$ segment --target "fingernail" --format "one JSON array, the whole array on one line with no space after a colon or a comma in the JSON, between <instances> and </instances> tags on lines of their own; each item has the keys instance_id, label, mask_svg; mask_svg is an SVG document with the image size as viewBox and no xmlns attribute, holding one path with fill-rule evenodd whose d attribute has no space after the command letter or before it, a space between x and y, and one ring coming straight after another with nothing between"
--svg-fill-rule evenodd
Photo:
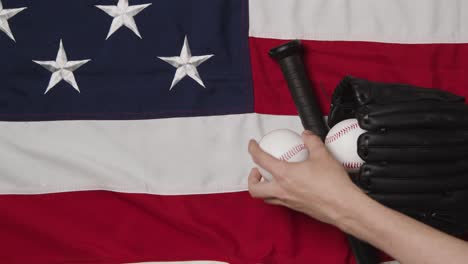
<instances>
[{"instance_id":1,"label":"fingernail","mask_svg":"<svg viewBox=\"0 0 468 264\"><path fill-rule=\"evenodd\" d=\"M254 146L255 140L254 139L250 139L249 142L248 147L248 151L250 152L254 149L252 149Z\"/></svg>"}]
</instances>

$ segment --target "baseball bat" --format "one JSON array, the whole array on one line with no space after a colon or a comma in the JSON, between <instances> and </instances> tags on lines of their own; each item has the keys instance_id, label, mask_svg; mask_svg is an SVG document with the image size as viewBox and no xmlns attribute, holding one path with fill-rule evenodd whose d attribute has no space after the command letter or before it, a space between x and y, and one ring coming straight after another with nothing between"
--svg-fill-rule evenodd
<instances>
[{"instance_id":1,"label":"baseball bat","mask_svg":"<svg viewBox=\"0 0 468 264\"><path fill-rule=\"evenodd\" d=\"M278 62L285 78L288 84L289 90L299 114L302 124L305 129L313 132L324 140L328 131L328 129L323 118L324 116L320 108L307 74L305 68L302 57L302 45L299 40L295 40L270 50L269 55ZM348 240L355 257L358 264L377 264L378 262L376 251L372 246L353 237L348 235Z\"/></svg>"}]
</instances>

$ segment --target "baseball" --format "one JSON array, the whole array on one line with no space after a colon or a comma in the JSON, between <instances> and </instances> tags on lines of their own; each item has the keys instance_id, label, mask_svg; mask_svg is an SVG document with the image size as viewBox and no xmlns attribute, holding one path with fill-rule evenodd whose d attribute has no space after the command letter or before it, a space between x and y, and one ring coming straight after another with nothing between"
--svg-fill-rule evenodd
<instances>
[{"instance_id":1,"label":"baseball","mask_svg":"<svg viewBox=\"0 0 468 264\"><path fill-rule=\"evenodd\" d=\"M329 132L326 137L325 142L327 148L330 152L338 161L342 163L344 167L348 172L353 173L358 172L360 168L364 162L359 156L357 150L357 142L360 135L366 132L365 130L361 129L358 123L357 119L348 119L340 122L331 128Z\"/></svg>"},{"instance_id":2,"label":"baseball","mask_svg":"<svg viewBox=\"0 0 468 264\"><path fill-rule=\"evenodd\" d=\"M299 134L291 130L287 129L279 129L270 132L262 137L259 143L260 148L274 157L278 159L284 160L290 162L301 162L307 159L309 154L308 150ZM261 174L265 179L269 181L273 179L272 174L267 171L259 166L258 168Z\"/></svg>"}]
</instances>

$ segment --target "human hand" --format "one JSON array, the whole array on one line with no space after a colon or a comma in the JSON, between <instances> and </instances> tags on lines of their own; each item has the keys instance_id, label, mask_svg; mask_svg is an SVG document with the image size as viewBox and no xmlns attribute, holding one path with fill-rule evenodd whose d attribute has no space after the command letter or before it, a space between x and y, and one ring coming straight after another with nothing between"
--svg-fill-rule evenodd
<instances>
[{"instance_id":1,"label":"human hand","mask_svg":"<svg viewBox=\"0 0 468 264\"><path fill-rule=\"evenodd\" d=\"M341 164L333 158L326 148L320 138L305 130L302 136L305 144L309 151L309 157L306 161L297 163L291 163L277 159L262 150L254 139L250 141L248 150L252 157L254 162L271 173L273 176L273 181L262 181L262 176L257 168L252 169L249 176L249 191L252 197L264 199L269 204L285 206L294 210L302 212L325 223L337 225L340 218L346 217L343 213L353 199L358 199L363 193L351 180Z\"/></svg>"},{"instance_id":2,"label":"human hand","mask_svg":"<svg viewBox=\"0 0 468 264\"><path fill-rule=\"evenodd\" d=\"M381 205L364 194L351 180L341 164L333 158L319 138L311 133L304 132L302 136L310 154L306 161L298 163L290 163L277 159L263 151L253 139L249 143L249 152L252 156L254 162L271 173L274 178L270 181L261 181L262 177L256 168L252 169L249 178L249 191L253 197L263 199L269 204L285 206L294 210L302 212L323 222L334 225L347 233L365 241L389 254L402 263L444 263L448 260L452 263L465 263L468 256L467 243L432 228L402 214Z\"/></svg>"}]
</instances>

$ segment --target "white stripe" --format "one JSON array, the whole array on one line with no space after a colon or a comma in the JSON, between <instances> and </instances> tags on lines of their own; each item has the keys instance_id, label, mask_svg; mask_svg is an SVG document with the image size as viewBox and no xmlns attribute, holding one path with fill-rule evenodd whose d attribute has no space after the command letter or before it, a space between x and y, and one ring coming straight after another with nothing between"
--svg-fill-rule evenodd
<instances>
[{"instance_id":1,"label":"white stripe","mask_svg":"<svg viewBox=\"0 0 468 264\"><path fill-rule=\"evenodd\" d=\"M367 41L402 43L453 43L468 42L468 1L464 0L250 0L250 36L264 38L287 39Z\"/></svg>"},{"instance_id":2,"label":"white stripe","mask_svg":"<svg viewBox=\"0 0 468 264\"><path fill-rule=\"evenodd\" d=\"M88 190L104 190L137 193L145 193L169 195L188 194L203 194L242 191L247 189L247 175L253 165L246 149L250 138L260 139L263 134L276 128L288 128L302 133L299 117L250 114L237 115L130 121L65 121L43 122L0 122L0 194L32 194Z\"/></svg>"}]
</instances>

